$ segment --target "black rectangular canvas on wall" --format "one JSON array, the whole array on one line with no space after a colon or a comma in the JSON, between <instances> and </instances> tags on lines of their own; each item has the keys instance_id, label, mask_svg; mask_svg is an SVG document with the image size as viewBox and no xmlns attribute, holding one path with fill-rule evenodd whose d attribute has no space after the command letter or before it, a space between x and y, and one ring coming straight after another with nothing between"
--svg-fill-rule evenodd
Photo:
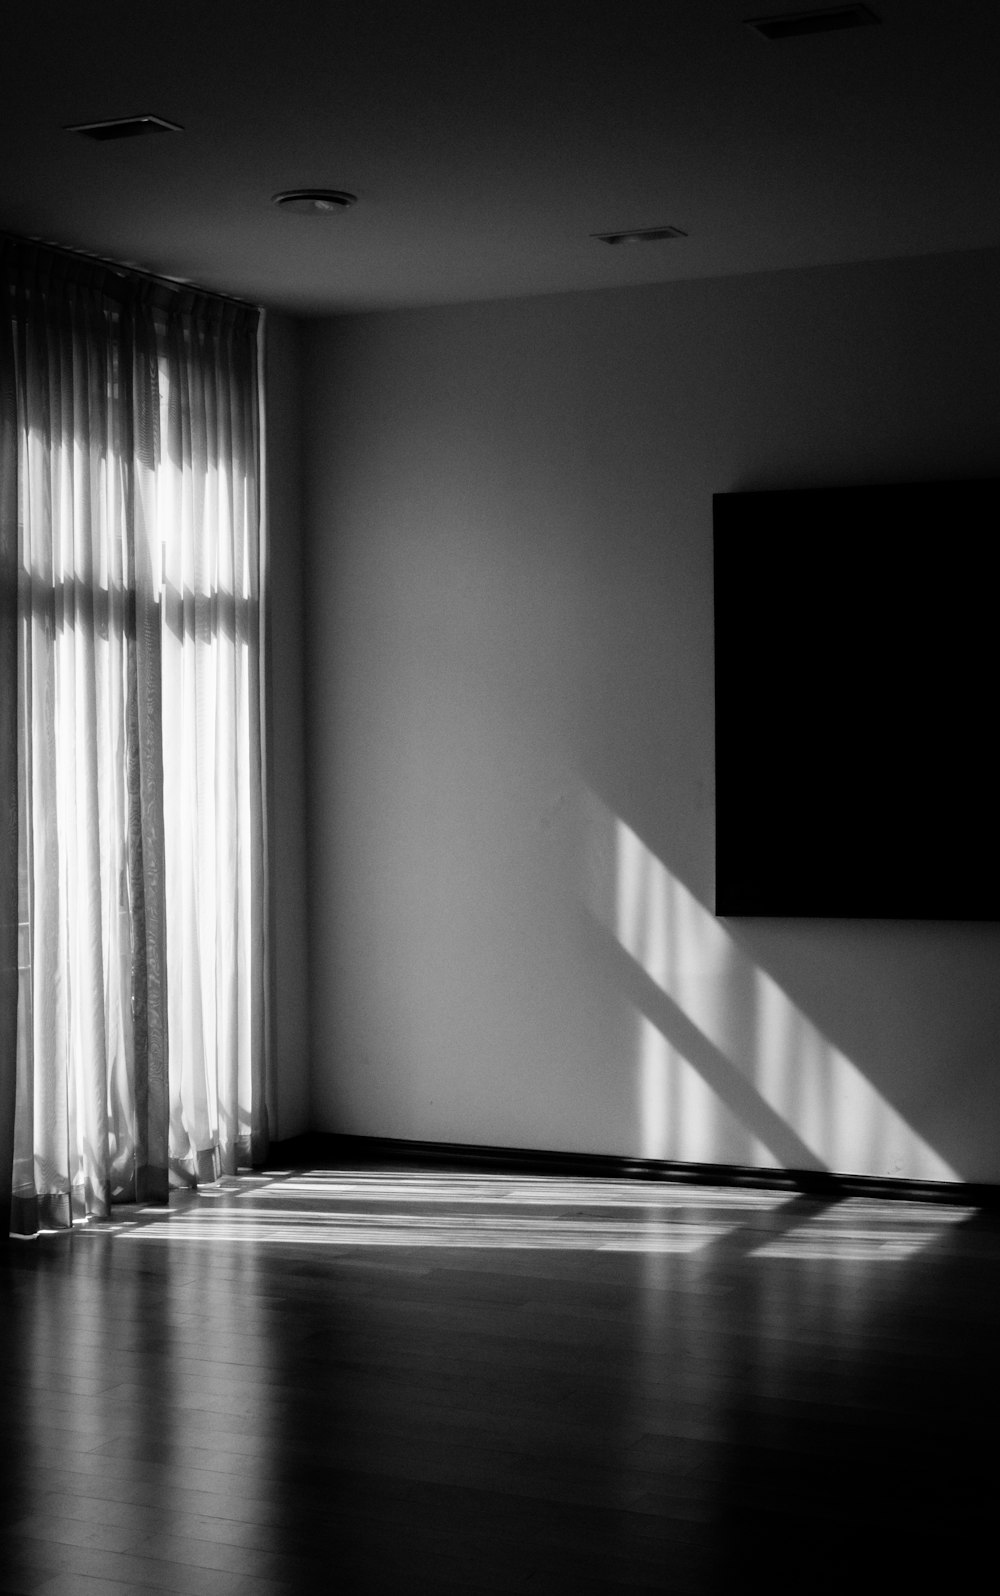
<instances>
[{"instance_id":1,"label":"black rectangular canvas on wall","mask_svg":"<svg viewBox=\"0 0 1000 1596\"><path fill-rule=\"evenodd\" d=\"M995 567L1000 521L1000 479L959 482L724 494L714 496L716 727L716 914L739 915L978 919L1000 919L1000 815L996 766L1000 675Z\"/></svg>"}]
</instances>

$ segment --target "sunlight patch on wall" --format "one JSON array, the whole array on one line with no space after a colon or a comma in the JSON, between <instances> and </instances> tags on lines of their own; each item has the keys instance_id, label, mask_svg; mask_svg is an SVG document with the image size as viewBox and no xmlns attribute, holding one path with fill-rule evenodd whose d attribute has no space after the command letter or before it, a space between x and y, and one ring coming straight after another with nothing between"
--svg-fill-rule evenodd
<instances>
[{"instance_id":1,"label":"sunlight patch on wall","mask_svg":"<svg viewBox=\"0 0 1000 1596\"><path fill-rule=\"evenodd\" d=\"M723 1119L732 1122L730 1129L739 1132L734 1119L714 1091L682 1054L644 1014L637 1015L638 1036L641 1157L653 1159L669 1158L692 1163L719 1162L718 1126Z\"/></svg>"},{"instance_id":2,"label":"sunlight patch on wall","mask_svg":"<svg viewBox=\"0 0 1000 1596\"><path fill-rule=\"evenodd\" d=\"M797 1145L809 1163L843 1173L862 1172L924 1180L958 1180L956 1172L916 1132L847 1057L829 1042L770 976L754 965L723 927L620 817L611 817L615 876L612 932L620 946L678 1012L678 1030L689 1023L711 1048L718 1072L735 1070L728 1104L724 1086L706 1081L704 1063L683 1037L671 1037L669 1024L640 1017L637 1057L643 1155L680 1160L727 1162L728 1121L747 1117L741 1095L749 1087L761 1110L749 1120L760 1160L794 1168Z\"/></svg>"}]
</instances>

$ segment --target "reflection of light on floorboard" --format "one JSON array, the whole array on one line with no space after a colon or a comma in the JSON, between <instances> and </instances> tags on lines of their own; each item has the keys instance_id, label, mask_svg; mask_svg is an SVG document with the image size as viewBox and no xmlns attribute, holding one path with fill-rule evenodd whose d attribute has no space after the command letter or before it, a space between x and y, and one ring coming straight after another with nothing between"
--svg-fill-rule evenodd
<instances>
[{"instance_id":1,"label":"reflection of light on floorboard","mask_svg":"<svg viewBox=\"0 0 1000 1596\"><path fill-rule=\"evenodd\" d=\"M892 1235L877 1231L826 1230L807 1228L802 1231L766 1241L750 1250L753 1256L777 1259L838 1259L888 1261L910 1257L936 1238L939 1230L912 1231L899 1235Z\"/></svg>"},{"instance_id":2,"label":"reflection of light on floorboard","mask_svg":"<svg viewBox=\"0 0 1000 1596\"><path fill-rule=\"evenodd\" d=\"M319 1197L330 1199L349 1197L375 1202L398 1201L456 1203L499 1202L523 1205L555 1205L569 1203L598 1207L701 1208L746 1208L769 1212L789 1200L787 1191L700 1188L694 1185L588 1179L523 1179L443 1176L434 1178L377 1177L351 1172L326 1177L313 1175L287 1180L240 1195L277 1202ZM234 1195L231 1189L218 1195Z\"/></svg>"},{"instance_id":3,"label":"reflection of light on floorboard","mask_svg":"<svg viewBox=\"0 0 1000 1596\"><path fill-rule=\"evenodd\" d=\"M379 1247L388 1246L507 1249L536 1249L650 1252L691 1252L729 1232L726 1224L655 1225L543 1219L510 1215L502 1218L462 1215L460 1220L424 1216L354 1214L277 1216L269 1220L250 1213L240 1216L218 1212L212 1215L182 1216L120 1232L132 1240L240 1242Z\"/></svg>"},{"instance_id":4,"label":"reflection of light on floorboard","mask_svg":"<svg viewBox=\"0 0 1000 1596\"><path fill-rule=\"evenodd\" d=\"M144 1208L120 1223L93 1229L125 1240L365 1248L506 1249L696 1255L735 1243L737 1254L748 1258L804 1260L814 1258L885 1262L909 1258L951 1226L969 1217L969 1208L854 1198L802 1208L803 1199L784 1192L712 1188L580 1178L568 1179L380 1174L369 1171L310 1172L302 1177L228 1179L171 1209Z\"/></svg>"}]
</instances>

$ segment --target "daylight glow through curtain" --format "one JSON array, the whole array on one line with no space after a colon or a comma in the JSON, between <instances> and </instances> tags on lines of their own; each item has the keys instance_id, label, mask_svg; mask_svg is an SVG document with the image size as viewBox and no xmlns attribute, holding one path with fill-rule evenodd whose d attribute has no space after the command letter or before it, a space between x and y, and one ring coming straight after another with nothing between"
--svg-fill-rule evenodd
<instances>
[{"instance_id":1,"label":"daylight glow through curtain","mask_svg":"<svg viewBox=\"0 0 1000 1596\"><path fill-rule=\"evenodd\" d=\"M257 312L211 297L172 290L55 252L11 242L3 246L9 313L4 325L4 535L16 513L16 672L0 677L0 740L11 697L16 698L18 958L12 1224L21 1232L106 1212L112 1200L165 1200L170 1179L211 1178L262 1155L264 1146L264 976L258 471ZM0 1017L0 1046L10 1021L9 994Z\"/></svg>"},{"instance_id":2,"label":"daylight glow through curtain","mask_svg":"<svg viewBox=\"0 0 1000 1596\"><path fill-rule=\"evenodd\" d=\"M174 1165L198 1179L211 1179L262 1156L263 1119L256 1123L251 1107L264 1104L263 854L260 701L260 548L257 462L259 453L255 326L241 306L204 300L170 321L160 355L161 460L157 476L157 526L162 535L163 605L162 678L170 1056L171 1060L170 1150Z\"/></svg>"}]
</instances>

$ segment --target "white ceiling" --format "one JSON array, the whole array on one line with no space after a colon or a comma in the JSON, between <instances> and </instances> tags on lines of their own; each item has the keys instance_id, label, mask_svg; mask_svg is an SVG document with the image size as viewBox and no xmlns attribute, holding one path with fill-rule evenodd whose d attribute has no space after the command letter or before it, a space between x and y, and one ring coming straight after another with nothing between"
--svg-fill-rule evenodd
<instances>
[{"instance_id":1,"label":"white ceiling","mask_svg":"<svg viewBox=\"0 0 1000 1596\"><path fill-rule=\"evenodd\" d=\"M743 25L745 17L804 9L803 0L395 0L28 0L0 17L0 228L82 249L300 313L336 312L581 289L1000 245L1000 0L869 0L881 26L769 44ZM96 144L64 131L65 124L146 113L182 123L183 133ZM360 196L352 210L326 218L281 214L269 202L274 191L303 186L344 187ZM608 247L591 233L668 224L690 235L667 243Z\"/></svg>"}]
</instances>

